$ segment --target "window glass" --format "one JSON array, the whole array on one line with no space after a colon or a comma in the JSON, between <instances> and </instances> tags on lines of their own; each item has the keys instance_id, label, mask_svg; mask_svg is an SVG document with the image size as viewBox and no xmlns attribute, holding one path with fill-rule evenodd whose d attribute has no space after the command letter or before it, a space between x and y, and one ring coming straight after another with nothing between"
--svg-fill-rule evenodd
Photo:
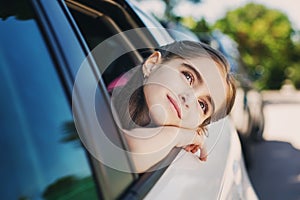
<instances>
[{"instance_id":1,"label":"window glass","mask_svg":"<svg viewBox=\"0 0 300 200\"><path fill-rule=\"evenodd\" d=\"M75 129L69 104L55 68L35 20L29 17L23 17L14 12L12 15L4 19L0 14L0 89L1 93L0 104L0 131L0 161L1 165L0 172L1 181L0 186L1 199L97 199L94 183L86 155L77 136ZM23 9L23 13L27 14L32 11Z\"/></svg>"},{"instance_id":2,"label":"window glass","mask_svg":"<svg viewBox=\"0 0 300 200\"><path fill-rule=\"evenodd\" d=\"M113 35L118 33L119 27L118 28L113 20L114 19L107 16L103 13L93 8L88 5L84 5L78 2L74 3L66 0L68 8L77 25L83 38L88 46L89 50L91 51L95 48L102 42ZM111 199L117 198L131 185L134 180L134 176L133 174L120 171L111 168L105 165L95 166L95 171L100 171L101 176L99 180L102 191L104 197ZM98 66L105 84L107 85L120 75L135 65L135 58L128 55L124 55L118 58L115 62L111 63L107 69L102 68L104 60L109 57L112 58L119 54L120 45L123 43L117 43L114 41L109 42L104 56L101 56L94 58ZM98 106L103 106L101 103L96 104L96 111ZM111 134L108 127L107 133ZM103 115L103 113L96 112L100 115ZM109 155L110 152L103 152ZM127 156L124 152L124 157ZM97 2L99 5L101 2ZM96 98L96 102L99 102Z\"/></svg>"}]
</instances>

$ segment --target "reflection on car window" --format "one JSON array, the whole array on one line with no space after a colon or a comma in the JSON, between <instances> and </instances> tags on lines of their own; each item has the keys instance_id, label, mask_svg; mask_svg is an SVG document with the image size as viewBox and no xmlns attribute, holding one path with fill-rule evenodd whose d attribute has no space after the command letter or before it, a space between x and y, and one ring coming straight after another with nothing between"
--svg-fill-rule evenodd
<instances>
[{"instance_id":1,"label":"reflection on car window","mask_svg":"<svg viewBox=\"0 0 300 200\"><path fill-rule=\"evenodd\" d=\"M0 125L1 129L0 140L0 161L1 165L0 172L1 181L0 186L1 199L96 199L95 187L85 153L78 139L73 123L71 111L59 78L37 25L34 19L20 20L13 16L3 20L0 15L0 77L1 81L0 88L1 93L0 104L1 115Z\"/></svg>"}]
</instances>

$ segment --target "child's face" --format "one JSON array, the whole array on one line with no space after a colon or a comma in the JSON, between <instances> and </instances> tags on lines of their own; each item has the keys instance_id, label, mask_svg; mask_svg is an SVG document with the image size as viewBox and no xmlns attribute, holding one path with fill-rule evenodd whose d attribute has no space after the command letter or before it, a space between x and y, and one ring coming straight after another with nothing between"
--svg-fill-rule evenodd
<instances>
[{"instance_id":1,"label":"child's face","mask_svg":"<svg viewBox=\"0 0 300 200\"><path fill-rule=\"evenodd\" d=\"M212 59L203 57L199 58L194 58L186 60L178 58L159 64L160 60L159 53L157 58L150 58L153 62L147 63L146 61L145 65L150 65L150 70L147 78L145 82L144 91L146 102L150 112L151 119L158 125L169 125L192 129L196 129L200 125L217 110L224 106L226 99L226 83L223 72L220 66L215 63Z\"/></svg>"}]
</instances>

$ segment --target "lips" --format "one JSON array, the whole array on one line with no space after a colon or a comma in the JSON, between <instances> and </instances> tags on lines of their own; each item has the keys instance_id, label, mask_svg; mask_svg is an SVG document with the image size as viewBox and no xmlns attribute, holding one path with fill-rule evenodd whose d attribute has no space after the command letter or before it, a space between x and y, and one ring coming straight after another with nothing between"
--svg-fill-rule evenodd
<instances>
[{"instance_id":1,"label":"lips","mask_svg":"<svg viewBox=\"0 0 300 200\"><path fill-rule=\"evenodd\" d=\"M179 107L177 103L173 98L168 95L167 96L168 99L175 109L177 113L178 118L182 119L181 118L181 115Z\"/></svg>"}]
</instances>

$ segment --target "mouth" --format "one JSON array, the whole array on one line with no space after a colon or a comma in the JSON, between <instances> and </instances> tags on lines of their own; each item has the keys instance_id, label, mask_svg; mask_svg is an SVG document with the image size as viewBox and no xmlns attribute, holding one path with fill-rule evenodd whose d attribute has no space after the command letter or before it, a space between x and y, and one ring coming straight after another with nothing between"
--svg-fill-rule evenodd
<instances>
[{"instance_id":1,"label":"mouth","mask_svg":"<svg viewBox=\"0 0 300 200\"><path fill-rule=\"evenodd\" d=\"M173 106L177 113L178 118L181 119L181 115L179 107L177 103L173 98L168 95L167 96L167 97L170 102Z\"/></svg>"}]
</instances>

